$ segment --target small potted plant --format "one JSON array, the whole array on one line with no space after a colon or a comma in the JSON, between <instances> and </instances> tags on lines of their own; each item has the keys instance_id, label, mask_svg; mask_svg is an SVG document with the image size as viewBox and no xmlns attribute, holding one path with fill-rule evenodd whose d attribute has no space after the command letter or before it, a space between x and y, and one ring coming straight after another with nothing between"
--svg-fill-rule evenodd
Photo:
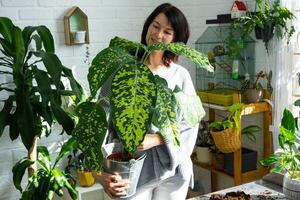
<instances>
[{"instance_id":1,"label":"small potted plant","mask_svg":"<svg viewBox=\"0 0 300 200\"><path fill-rule=\"evenodd\" d=\"M288 109L284 109L283 115L279 129L280 129L280 133L278 137L280 148L279 150L269 157L261 161L261 164L264 166L271 167L273 172L284 173L283 186L283 192L287 198L292 199L300 199L300 167L299 162L300 164L299 138L300 140L299 133L299 126L298 121L299 117L294 117L292 113ZM299 99L293 104L300 107L300 101Z\"/></svg>"},{"instance_id":2,"label":"small potted plant","mask_svg":"<svg viewBox=\"0 0 300 200\"><path fill-rule=\"evenodd\" d=\"M287 38L288 43L295 30L295 29L292 25L290 28L287 22L293 19L294 17L293 13L285 7L281 6L279 0L275 0L271 6L268 0L256 0L256 5L258 8L258 12L253 12L247 11L246 15L239 18L234 21L231 26L231 29L240 31L241 39L244 40L248 36L249 36L254 30L258 39L262 39L265 45L267 51L268 53L268 45L269 41L273 38L274 32L275 30L275 36L280 39ZM227 36L232 38L232 35Z\"/></svg>"},{"instance_id":3,"label":"small potted plant","mask_svg":"<svg viewBox=\"0 0 300 200\"><path fill-rule=\"evenodd\" d=\"M179 130L179 126L176 114L178 109L180 108L187 123L191 127L200 121L204 114L200 99L196 96L186 95L176 87L173 91L169 89L166 81L158 76L154 76L148 67L144 64L151 52L159 50L167 50L179 55L183 55L205 69L212 71L213 67L209 63L207 57L181 43L161 44L145 45L117 37L111 40L109 47L99 52L93 60L88 74L88 78L91 94L91 96L77 107L76 112L79 120L72 135L78 140L80 150L84 153L86 161L91 168L97 172L101 170L103 163L103 170L111 173L120 168L126 169L123 174L130 175L130 190L127 190L127 196L133 195L138 181L140 171L142 167L144 156L138 157L136 155L137 148L141 143L146 134L150 129L151 123L159 128L161 134L166 136L177 145L181 145L178 138ZM108 103L110 104L112 121L114 128L122 144L113 143L105 145L105 155L102 154L102 146L108 127L107 117L104 109ZM106 89L110 95L105 96L101 95L98 101L95 97L100 88L104 90ZM119 150L119 158L113 158L110 154ZM137 169L131 169L134 165Z\"/></svg>"},{"instance_id":4,"label":"small potted plant","mask_svg":"<svg viewBox=\"0 0 300 200\"><path fill-rule=\"evenodd\" d=\"M272 71L271 71L268 73L267 73L263 71L259 71L255 76L255 80L252 82L249 76L244 79L246 80L242 83L241 90L243 94L244 102L247 103L254 103L262 101L264 97L265 98L270 99L273 89L271 84L272 78ZM265 79L267 82L267 90L264 90L264 88L260 81L260 80Z\"/></svg>"}]
</instances>

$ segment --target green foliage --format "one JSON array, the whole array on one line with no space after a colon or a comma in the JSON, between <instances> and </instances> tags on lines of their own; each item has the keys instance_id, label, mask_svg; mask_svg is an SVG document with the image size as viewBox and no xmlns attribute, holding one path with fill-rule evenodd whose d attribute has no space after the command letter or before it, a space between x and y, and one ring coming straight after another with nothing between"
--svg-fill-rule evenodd
<instances>
[{"instance_id":1,"label":"green foliage","mask_svg":"<svg viewBox=\"0 0 300 200\"><path fill-rule=\"evenodd\" d=\"M299 173L300 169L300 158L299 137L299 130L296 126L296 122L294 117L288 109L284 109L283 116L281 122L280 129L280 133L278 137L280 147L279 151L265 159L260 162L263 166L267 166L272 168L272 171L277 172L287 172L292 179L300 179Z\"/></svg>"},{"instance_id":2,"label":"green foliage","mask_svg":"<svg viewBox=\"0 0 300 200\"><path fill-rule=\"evenodd\" d=\"M62 102L60 97L67 96L75 96L76 102L80 101L82 94L82 89L73 76L70 70L63 65L59 59L54 53L54 43L53 38L48 28L44 26L38 26L34 27L30 26L26 27L22 30L18 27L14 25L10 19L4 17L0 17L0 50L3 54L0 58L0 73L9 77L13 80L13 83L5 83L1 84L0 92L5 90L9 92L8 98L4 102L4 106L0 113L0 136L2 135L5 127L9 125L9 134L11 139L14 140L20 136L25 147L28 151L33 143L33 139L40 136L43 130L47 131L43 123L45 122L51 127L54 120L57 120L68 134L71 134L75 124L71 118L61 107ZM61 81L62 77L66 77L71 82L72 90L67 90ZM30 44L36 44L35 49L30 49ZM13 88L8 86L14 84ZM39 67L40 65L45 68Z\"/></svg>"},{"instance_id":3,"label":"green foliage","mask_svg":"<svg viewBox=\"0 0 300 200\"><path fill-rule=\"evenodd\" d=\"M155 77L145 64L144 64L151 52L159 50L167 50L179 55L183 55L191 60L201 67L209 71L213 71L213 67L209 63L207 57L181 43L161 44L155 44L148 46L121 38L116 37L110 41L110 46L98 53L92 62L92 65L89 71L88 78L91 94L87 101L89 102L94 101L95 96L99 90L110 77L112 77L110 102L111 106L113 124L125 148L130 154L134 155L137 148L143 140L150 127L151 123L155 124L160 130L161 134L171 137L175 144L179 144L179 126L177 119L178 102L175 95L167 86L166 82L159 77ZM91 123L95 126L106 130L106 126L102 126L106 120L104 115L101 120L93 120L88 118L94 118L94 116L86 117L81 116L88 116L92 109L90 106L96 107L91 103L80 108L79 123L76 127L74 136L79 141L79 147L84 148L82 152L98 152L103 140L97 140L98 148L93 145L87 145L81 138L93 141L96 134L103 134L104 138L105 131L96 131L92 133L91 129L82 126L91 127ZM88 153L85 156L93 160L96 171L102 166L99 163L99 155L95 156ZM190 124L195 124L197 120L195 120Z\"/></svg>"},{"instance_id":4,"label":"green foliage","mask_svg":"<svg viewBox=\"0 0 300 200\"><path fill-rule=\"evenodd\" d=\"M215 121L209 124L209 128L215 131L220 131L224 130L228 128L236 127L239 133L240 129L240 124L241 112L243 105L242 103L234 103L234 104L230 106L228 110L229 110L230 114L227 118L221 121Z\"/></svg>"},{"instance_id":5,"label":"green foliage","mask_svg":"<svg viewBox=\"0 0 300 200\"><path fill-rule=\"evenodd\" d=\"M13 179L15 187L22 193L21 200L51 200L55 192L59 196L63 196L62 188L66 187L72 199L77 199L77 192L72 185L68 181L71 177L69 173L61 172L56 166L63 156L71 152L74 147L76 147L76 141L72 138L62 145L62 147L53 165L51 165L51 161L49 153L46 147L40 145L37 149L38 155L37 164L41 167L36 171L35 171L29 179L25 190L22 189L21 184L22 179L24 175L26 169L35 162L26 157L22 159L16 163L12 170L13 174Z\"/></svg>"},{"instance_id":6,"label":"green foliage","mask_svg":"<svg viewBox=\"0 0 300 200\"><path fill-rule=\"evenodd\" d=\"M246 15L234 21L231 26L231 32L226 40L227 45L225 46L229 47L229 52L233 53L233 55L240 55L239 53L245 46L240 44L243 44L247 36L251 34L255 28L259 28L263 29L265 33L263 37L263 41L268 53L268 42L272 39L274 29L276 37L280 39L287 38L287 43L289 43L291 37L295 31L294 26L289 27L288 22L294 18L294 14L285 7L281 6L279 0L275 0L271 8L267 0L257 0L256 3L258 8L258 12L253 13L248 11ZM237 37L233 34L237 32L236 31L240 33L240 37ZM266 29L270 29L269 34L266 34Z\"/></svg>"},{"instance_id":7,"label":"green foliage","mask_svg":"<svg viewBox=\"0 0 300 200\"><path fill-rule=\"evenodd\" d=\"M271 71L268 73L263 71L259 71L255 76L255 80L253 82L249 79L246 80L242 83L241 90L244 91L247 89L251 89L262 90L264 88L260 81L260 80L265 79L266 79L267 83L267 89L271 95L273 91L272 82L272 71Z\"/></svg>"}]
</instances>

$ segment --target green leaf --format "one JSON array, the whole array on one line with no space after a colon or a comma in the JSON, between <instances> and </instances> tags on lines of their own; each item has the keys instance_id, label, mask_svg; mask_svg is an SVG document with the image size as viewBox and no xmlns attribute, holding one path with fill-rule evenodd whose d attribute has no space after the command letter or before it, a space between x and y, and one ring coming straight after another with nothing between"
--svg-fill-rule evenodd
<instances>
[{"instance_id":1,"label":"green leaf","mask_svg":"<svg viewBox=\"0 0 300 200\"><path fill-rule=\"evenodd\" d=\"M54 40L52 35L50 31L47 27L42 25L43 26L37 26L36 29L43 43L44 47L46 51L46 52L50 53L54 53L55 51L54 44Z\"/></svg>"},{"instance_id":2,"label":"green leaf","mask_svg":"<svg viewBox=\"0 0 300 200\"><path fill-rule=\"evenodd\" d=\"M292 145L295 143L295 134L289 130L286 129L282 126L280 126L280 130L285 139L284 141L289 144Z\"/></svg>"},{"instance_id":3,"label":"green leaf","mask_svg":"<svg viewBox=\"0 0 300 200\"><path fill-rule=\"evenodd\" d=\"M178 92L174 94L180 109L183 113L183 118L184 116L185 121L189 127L192 127L199 123L204 116L205 116L205 112L202 106L201 100L200 100L199 96L195 95L188 95L182 92Z\"/></svg>"},{"instance_id":4,"label":"green leaf","mask_svg":"<svg viewBox=\"0 0 300 200\"><path fill-rule=\"evenodd\" d=\"M17 162L12 169L13 175L13 181L16 188L22 192L21 182L24 175L25 171L28 167L34 163L34 161L30 160L29 159L25 157Z\"/></svg>"},{"instance_id":5,"label":"green leaf","mask_svg":"<svg viewBox=\"0 0 300 200\"><path fill-rule=\"evenodd\" d=\"M138 43L122 38L118 37L114 37L110 42L109 47L115 47L120 48L127 51L128 52L132 54L130 55L136 54L136 50L137 51L141 50L144 51L148 48L146 46L140 43Z\"/></svg>"},{"instance_id":6,"label":"green leaf","mask_svg":"<svg viewBox=\"0 0 300 200\"><path fill-rule=\"evenodd\" d=\"M161 43L157 44L153 44L147 47L149 52L160 50L167 50L172 52L178 55L180 55L184 56L192 61L197 65L200 67L205 69L210 72L214 72L214 68L211 65L206 55L203 54L189 47L182 43L174 43L166 44Z\"/></svg>"},{"instance_id":7,"label":"green leaf","mask_svg":"<svg viewBox=\"0 0 300 200\"><path fill-rule=\"evenodd\" d=\"M8 43L12 43L13 35L13 28L14 26L12 22L9 18L5 17L0 17L0 33L3 37L4 39L8 41Z\"/></svg>"},{"instance_id":8,"label":"green leaf","mask_svg":"<svg viewBox=\"0 0 300 200\"><path fill-rule=\"evenodd\" d=\"M294 118L292 114L288 109L284 109L283 116L281 122L281 126L288 130L293 134L295 133L295 122Z\"/></svg>"},{"instance_id":9,"label":"green leaf","mask_svg":"<svg viewBox=\"0 0 300 200\"><path fill-rule=\"evenodd\" d=\"M283 134L279 134L278 137L279 144L282 149L284 149L285 142L286 140Z\"/></svg>"},{"instance_id":10,"label":"green leaf","mask_svg":"<svg viewBox=\"0 0 300 200\"><path fill-rule=\"evenodd\" d=\"M279 156L275 154L272 155L265 159L261 161L260 160L261 165L267 167L271 167L276 164L280 162L280 156Z\"/></svg>"},{"instance_id":11,"label":"green leaf","mask_svg":"<svg viewBox=\"0 0 300 200\"><path fill-rule=\"evenodd\" d=\"M168 138L168 140L172 141L174 145L180 145L180 132L177 111L178 113L178 108L176 100L174 95L171 89L168 88L168 84L165 79L158 77L160 76L155 76L155 80L157 89L157 97L156 102L155 111L152 118L152 123L158 128L159 128L161 134L164 138Z\"/></svg>"},{"instance_id":12,"label":"green leaf","mask_svg":"<svg viewBox=\"0 0 300 200\"><path fill-rule=\"evenodd\" d=\"M134 57L133 57L128 53L122 49L118 48L114 48L110 47L112 48L107 48L98 53L94 59L93 60L90 68L89 69L88 78L91 94L94 97L99 89L107 79L121 67L128 64L129 63L134 63L135 61Z\"/></svg>"},{"instance_id":13,"label":"green leaf","mask_svg":"<svg viewBox=\"0 0 300 200\"><path fill-rule=\"evenodd\" d=\"M25 46L23 38L21 29L18 27L14 27L13 32L13 37L12 44L17 57L21 57L19 58L23 63L23 60L25 56L26 52L25 51Z\"/></svg>"},{"instance_id":14,"label":"green leaf","mask_svg":"<svg viewBox=\"0 0 300 200\"><path fill-rule=\"evenodd\" d=\"M44 168L47 172L50 172L51 170L51 161L50 157L49 152L47 149L47 147L43 146L38 146L37 149L38 157L38 161L37 159L38 164Z\"/></svg>"},{"instance_id":15,"label":"green leaf","mask_svg":"<svg viewBox=\"0 0 300 200\"><path fill-rule=\"evenodd\" d=\"M1 111L0 112L0 138L2 135L5 127L10 124L10 114L13 104L13 96L9 96L9 98L5 100L4 105Z\"/></svg>"},{"instance_id":16,"label":"green leaf","mask_svg":"<svg viewBox=\"0 0 300 200\"><path fill-rule=\"evenodd\" d=\"M300 107L300 99L298 99L294 102L294 106L296 106Z\"/></svg>"},{"instance_id":17,"label":"green leaf","mask_svg":"<svg viewBox=\"0 0 300 200\"><path fill-rule=\"evenodd\" d=\"M93 169L93 170L100 171L101 167L102 167L103 157L101 150L101 148L107 129L108 125L107 124L105 111L103 109L98 103L89 102L85 102L78 105L76 109L76 114L79 118L78 123L72 133L72 135L77 141L79 149L83 152L86 158L86 162L89 164L87 165Z\"/></svg>"},{"instance_id":18,"label":"green leaf","mask_svg":"<svg viewBox=\"0 0 300 200\"><path fill-rule=\"evenodd\" d=\"M17 121L17 114L15 113L11 115L10 114L9 127L9 134L10 138L12 141L18 138L19 134L19 131Z\"/></svg>"},{"instance_id":19,"label":"green leaf","mask_svg":"<svg viewBox=\"0 0 300 200\"><path fill-rule=\"evenodd\" d=\"M155 104L155 99L156 93L154 83L154 78L149 68L145 65L132 63L123 66L115 75L113 79L111 88L112 92L111 100L112 114L116 129L125 148L131 155L134 155L138 146L140 145L149 129L151 122L152 114L150 110L150 107L154 108Z\"/></svg>"},{"instance_id":20,"label":"green leaf","mask_svg":"<svg viewBox=\"0 0 300 200\"><path fill-rule=\"evenodd\" d=\"M66 133L70 135L72 132L74 128L74 123L71 117L58 105L57 104L54 99L51 99L51 109L58 123L62 125L63 129L67 132Z\"/></svg>"},{"instance_id":21,"label":"green leaf","mask_svg":"<svg viewBox=\"0 0 300 200\"><path fill-rule=\"evenodd\" d=\"M75 148L76 148L77 144L77 140L76 142L75 138L71 138L66 142L64 143L58 156L57 156L54 164L53 167L57 166L56 165L63 156L69 153Z\"/></svg>"},{"instance_id":22,"label":"green leaf","mask_svg":"<svg viewBox=\"0 0 300 200\"><path fill-rule=\"evenodd\" d=\"M32 53L37 57L41 58L44 65L47 70L47 71L53 80L54 84L55 84L56 88L60 88L61 81L61 77L62 69L63 67L61 62L57 56L55 54L43 52L44 51L37 51Z\"/></svg>"},{"instance_id":23,"label":"green leaf","mask_svg":"<svg viewBox=\"0 0 300 200\"><path fill-rule=\"evenodd\" d=\"M37 88L40 94L42 99L42 103L43 107L45 107L47 106L49 102L52 97L52 91L50 79L47 73L47 72L44 71L39 69L35 66L33 66L33 73L38 86Z\"/></svg>"}]
</instances>

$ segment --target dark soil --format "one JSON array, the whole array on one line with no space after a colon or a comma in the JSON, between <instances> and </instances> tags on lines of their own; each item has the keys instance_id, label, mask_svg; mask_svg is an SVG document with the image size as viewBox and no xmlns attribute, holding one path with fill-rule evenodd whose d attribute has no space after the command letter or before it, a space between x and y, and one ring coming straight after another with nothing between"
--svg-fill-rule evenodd
<instances>
[{"instance_id":1,"label":"dark soil","mask_svg":"<svg viewBox=\"0 0 300 200\"><path fill-rule=\"evenodd\" d=\"M210 198L210 200L251 200L251 199L250 195L245 193L242 191L238 191L236 192L231 192L224 194L226 195L217 194L213 194Z\"/></svg>"},{"instance_id":2,"label":"dark soil","mask_svg":"<svg viewBox=\"0 0 300 200\"><path fill-rule=\"evenodd\" d=\"M127 153L123 152L116 152L118 153L113 153L107 157L107 159L121 162L127 162L132 159L138 159L136 158L131 156Z\"/></svg>"}]
</instances>

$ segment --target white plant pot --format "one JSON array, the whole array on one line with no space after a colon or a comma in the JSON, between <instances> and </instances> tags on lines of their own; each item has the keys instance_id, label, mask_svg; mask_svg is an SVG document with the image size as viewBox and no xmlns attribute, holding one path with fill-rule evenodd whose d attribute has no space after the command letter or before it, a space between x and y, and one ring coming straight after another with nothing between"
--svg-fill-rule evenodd
<instances>
[{"instance_id":1,"label":"white plant pot","mask_svg":"<svg viewBox=\"0 0 300 200\"><path fill-rule=\"evenodd\" d=\"M78 44L86 42L85 41L85 39L86 31L75 31L77 32L72 32L73 39L74 43L78 43Z\"/></svg>"},{"instance_id":2,"label":"white plant pot","mask_svg":"<svg viewBox=\"0 0 300 200\"><path fill-rule=\"evenodd\" d=\"M287 172L284 176L283 183L283 194L289 199L293 200L300 199L300 180L292 179L289 176Z\"/></svg>"},{"instance_id":3,"label":"white plant pot","mask_svg":"<svg viewBox=\"0 0 300 200\"><path fill-rule=\"evenodd\" d=\"M198 162L205 164L211 164L211 155L208 147L198 147L198 145L195 149L196 154L196 158Z\"/></svg>"}]
</instances>

